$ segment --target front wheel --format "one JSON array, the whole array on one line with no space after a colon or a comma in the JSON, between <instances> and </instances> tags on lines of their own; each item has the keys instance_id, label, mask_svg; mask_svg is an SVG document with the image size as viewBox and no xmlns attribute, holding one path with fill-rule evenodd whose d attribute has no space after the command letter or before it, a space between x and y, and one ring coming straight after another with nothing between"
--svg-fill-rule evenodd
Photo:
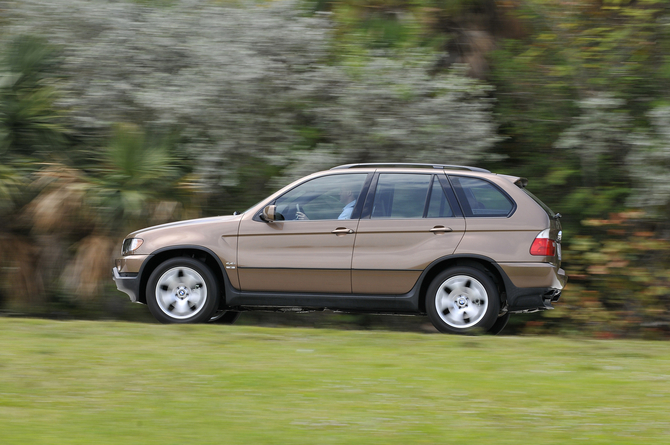
<instances>
[{"instance_id":1,"label":"front wheel","mask_svg":"<svg viewBox=\"0 0 670 445\"><path fill-rule=\"evenodd\" d=\"M168 260L159 265L152 273L149 278L146 291L147 303L150 311L159 322L166 323L199 323L209 320L218 306L219 293L217 280L209 267L200 261L187 257L177 257Z\"/></svg>"},{"instance_id":2,"label":"front wheel","mask_svg":"<svg viewBox=\"0 0 670 445\"><path fill-rule=\"evenodd\" d=\"M496 321L500 306L499 295L495 283L484 271L470 267L453 267L439 274L432 282L428 289L426 300L426 308L428 316L435 327L441 332L463 334L479 332L483 333L490 329Z\"/></svg>"}]
</instances>

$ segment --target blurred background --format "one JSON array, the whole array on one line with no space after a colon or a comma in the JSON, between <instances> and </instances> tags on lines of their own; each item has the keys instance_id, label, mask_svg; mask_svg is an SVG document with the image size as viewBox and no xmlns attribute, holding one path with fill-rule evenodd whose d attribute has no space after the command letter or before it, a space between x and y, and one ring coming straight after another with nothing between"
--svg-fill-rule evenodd
<instances>
[{"instance_id":1,"label":"blurred background","mask_svg":"<svg viewBox=\"0 0 670 445\"><path fill-rule=\"evenodd\" d=\"M25 0L0 2L0 310L2 314L63 318L151 320L145 307L131 304L111 280L112 257L119 254L123 237L132 230L169 221L242 211L283 185L307 173L353 162L432 162L474 165L529 179L529 189L563 217L563 260L571 281L554 311L512 317L506 333L574 334L595 337L668 338L670 330L670 2L655 0L304 0L300 1L192 0ZM412 330L426 329L424 317L244 314L240 322Z\"/></svg>"}]
</instances>

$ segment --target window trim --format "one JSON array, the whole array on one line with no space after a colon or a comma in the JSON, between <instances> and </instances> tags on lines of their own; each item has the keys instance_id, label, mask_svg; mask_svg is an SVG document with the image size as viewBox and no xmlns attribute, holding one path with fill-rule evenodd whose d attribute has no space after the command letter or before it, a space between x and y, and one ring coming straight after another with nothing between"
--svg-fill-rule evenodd
<instances>
[{"instance_id":1,"label":"window trim","mask_svg":"<svg viewBox=\"0 0 670 445\"><path fill-rule=\"evenodd\" d=\"M457 198L453 188L449 180L447 175L444 173L436 174L449 203L452 208L452 212L454 213L453 217L458 217L463 218L464 214L463 210Z\"/></svg>"},{"instance_id":2,"label":"window trim","mask_svg":"<svg viewBox=\"0 0 670 445\"><path fill-rule=\"evenodd\" d=\"M430 179L428 187L428 191L425 199L423 213L422 218L426 219L428 214L429 206L432 195L433 190L433 186L435 182L435 175L432 175L431 179ZM446 200L446 195L445 198Z\"/></svg>"}]
</instances>

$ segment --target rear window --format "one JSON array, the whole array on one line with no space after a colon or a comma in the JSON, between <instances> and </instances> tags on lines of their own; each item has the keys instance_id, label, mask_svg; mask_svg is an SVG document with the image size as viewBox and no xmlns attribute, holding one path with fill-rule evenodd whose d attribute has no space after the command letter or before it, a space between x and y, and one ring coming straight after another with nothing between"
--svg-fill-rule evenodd
<instances>
[{"instance_id":1,"label":"rear window","mask_svg":"<svg viewBox=\"0 0 670 445\"><path fill-rule=\"evenodd\" d=\"M540 205L551 218L555 218L555 213L545 204L538 198L533 194L525 188L521 189L529 196L538 204Z\"/></svg>"}]
</instances>

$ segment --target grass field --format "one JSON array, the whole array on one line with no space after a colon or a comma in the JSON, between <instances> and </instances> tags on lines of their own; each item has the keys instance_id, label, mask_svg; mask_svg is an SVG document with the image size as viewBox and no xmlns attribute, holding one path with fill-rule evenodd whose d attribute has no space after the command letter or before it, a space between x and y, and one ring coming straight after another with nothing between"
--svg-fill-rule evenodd
<instances>
[{"instance_id":1,"label":"grass field","mask_svg":"<svg viewBox=\"0 0 670 445\"><path fill-rule=\"evenodd\" d=\"M377 331L348 331L208 325L198 326L172 326L107 322L69 322L0 318L0 417L0 444L205 443L220 444L509 444L513 443L560 444L574 441L608 444L670 444L670 343L637 341L603 341L538 337L465 337Z\"/></svg>"}]
</instances>

